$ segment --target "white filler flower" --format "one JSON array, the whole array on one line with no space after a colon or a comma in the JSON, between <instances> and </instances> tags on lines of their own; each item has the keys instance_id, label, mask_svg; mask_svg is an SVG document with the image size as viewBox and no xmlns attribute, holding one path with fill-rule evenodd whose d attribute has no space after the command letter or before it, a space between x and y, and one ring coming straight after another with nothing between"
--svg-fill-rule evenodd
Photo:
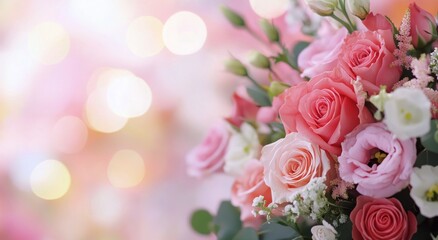
<instances>
[{"instance_id":1,"label":"white filler flower","mask_svg":"<svg viewBox=\"0 0 438 240\"><path fill-rule=\"evenodd\" d=\"M234 175L239 175L242 173L247 162L252 159L256 159L259 157L261 148L256 130L248 123L243 123L241 127L240 132L234 132L231 137L227 149L227 151L224 158L225 162L224 171L229 174Z\"/></svg>"},{"instance_id":2,"label":"white filler flower","mask_svg":"<svg viewBox=\"0 0 438 240\"><path fill-rule=\"evenodd\" d=\"M323 221L323 225L317 225L312 227L311 230L312 236L312 240L335 240L336 238L337 231L335 230L333 226L332 226L324 220Z\"/></svg>"},{"instance_id":3,"label":"white filler flower","mask_svg":"<svg viewBox=\"0 0 438 240\"><path fill-rule=\"evenodd\" d=\"M422 215L428 218L438 216L438 166L434 167L428 165L424 165L420 168L414 168L413 172L411 175L410 183L412 187L410 194L412 198L416 204L419 208Z\"/></svg>"},{"instance_id":4,"label":"white filler flower","mask_svg":"<svg viewBox=\"0 0 438 240\"><path fill-rule=\"evenodd\" d=\"M384 121L388 128L394 135L401 140L405 140L409 138L420 137L428 133L430 129L431 110L431 103L422 90L413 88L398 88L392 93L391 93L389 98L384 104L385 117Z\"/></svg>"}]
</instances>

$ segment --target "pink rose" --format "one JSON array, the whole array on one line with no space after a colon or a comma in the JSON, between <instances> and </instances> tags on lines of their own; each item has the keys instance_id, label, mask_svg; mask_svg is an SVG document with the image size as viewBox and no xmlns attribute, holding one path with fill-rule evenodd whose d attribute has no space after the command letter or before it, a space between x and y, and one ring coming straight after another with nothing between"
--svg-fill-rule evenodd
<instances>
[{"instance_id":1,"label":"pink rose","mask_svg":"<svg viewBox=\"0 0 438 240\"><path fill-rule=\"evenodd\" d=\"M233 93L233 108L231 116L227 119L228 122L235 126L240 127L240 126L246 119L255 120L258 112L259 108L255 103L241 96L237 93Z\"/></svg>"},{"instance_id":2,"label":"pink rose","mask_svg":"<svg viewBox=\"0 0 438 240\"><path fill-rule=\"evenodd\" d=\"M350 218L353 224L352 235L354 240L380 240L388 239L407 240L411 239L414 234L417 230L417 221L415 216L411 211L406 212L400 202L396 198L384 199L376 199L365 196L358 196L356 206L350 214Z\"/></svg>"},{"instance_id":3,"label":"pink rose","mask_svg":"<svg viewBox=\"0 0 438 240\"><path fill-rule=\"evenodd\" d=\"M396 48L391 30L379 30L377 31L354 31L351 35L347 36L341 50L339 57L340 68L345 71L351 78L355 79L360 76L365 90L370 94L378 93L381 85L385 85L388 91L391 91L393 86L400 78L402 70L400 66L395 66L392 64L396 59L393 53Z\"/></svg>"},{"instance_id":4,"label":"pink rose","mask_svg":"<svg viewBox=\"0 0 438 240\"><path fill-rule=\"evenodd\" d=\"M186 158L188 174L192 176L199 177L207 175L217 171L221 170L224 164L224 157L227 147L229 141L230 135L227 124L223 121L219 121L219 122L212 126L209 131L207 135L201 143L189 152Z\"/></svg>"},{"instance_id":5,"label":"pink rose","mask_svg":"<svg viewBox=\"0 0 438 240\"><path fill-rule=\"evenodd\" d=\"M362 194L373 197L389 197L405 188L409 183L410 177L416 158L416 139L410 139L402 141L394 137L392 133L387 130L386 126L382 123L373 123L359 126L347 136L345 140L342 144L342 155L338 158L339 164L339 175L345 181L357 184L357 191Z\"/></svg>"},{"instance_id":6,"label":"pink rose","mask_svg":"<svg viewBox=\"0 0 438 240\"><path fill-rule=\"evenodd\" d=\"M365 19L362 22L368 30L372 31L383 30L392 30L392 26L388 19L384 16L380 14L369 13Z\"/></svg>"},{"instance_id":7,"label":"pink rose","mask_svg":"<svg viewBox=\"0 0 438 240\"><path fill-rule=\"evenodd\" d=\"M257 160L253 160L255 159L249 161L245 167L243 174L237 178L232 186L231 195L232 204L241 208L241 220L246 223L258 223L257 218L252 215L253 206L252 205L254 198L259 196L263 196L266 201L266 205L272 202L271 189L265 184L263 171L264 171L263 165Z\"/></svg>"},{"instance_id":8,"label":"pink rose","mask_svg":"<svg viewBox=\"0 0 438 240\"><path fill-rule=\"evenodd\" d=\"M422 48L434 39L432 33L436 33L437 25L434 17L428 12L421 8L414 2L409 5L410 14L411 14L410 20L410 24L411 28L410 31L412 38L412 44L417 48Z\"/></svg>"},{"instance_id":9,"label":"pink rose","mask_svg":"<svg viewBox=\"0 0 438 240\"><path fill-rule=\"evenodd\" d=\"M306 48L299 54L298 61L299 67L304 70L301 75L303 77L307 77L311 78L321 73L326 71L330 71L336 67L338 57L344 38L347 36L348 32L345 28L342 28L338 30L332 30L330 35L324 36L314 41Z\"/></svg>"},{"instance_id":10,"label":"pink rose","mask_svg":"<svg viewBox=\"0 0 438 240\"><path fill-rule=\"evenodd\" d=\"M264 146L262 150L261 161L264 167L265 183L271 187L273 201L276 203L290 202L296 194L303 190L312 179L320 177L324 177L331 178L328 174L334 161L329 154L319 148L319 146L310 142L303 136L298 133L289 133L286 137L268 145Z\"/></svg>"},{"instance_id":11,"label":"pink rose","mask_svg":"<svg viewBox=\"0 0 438 240\"><path fill-rule=\"evenodd\" d=\"M356 94L353 85L346 82L344 78L337 72L326 72L315 77L309 81L287 89L284 93L284 103L279 110L279 114L287 133L294 132L298 132L305 136L312 142L318 145L323 149L335 155L340 155L341 151L341 143L347 134L352 131L355 127L361 123L367 123L372 121L372 117L369 111L364 107L363 98L360 94Z\"/></svg>"}]
</instances>

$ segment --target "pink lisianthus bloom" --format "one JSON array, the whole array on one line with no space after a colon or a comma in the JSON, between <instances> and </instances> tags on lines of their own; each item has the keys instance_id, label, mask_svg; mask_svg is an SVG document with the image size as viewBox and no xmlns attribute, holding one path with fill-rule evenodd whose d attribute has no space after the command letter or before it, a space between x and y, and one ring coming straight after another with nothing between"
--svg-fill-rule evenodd
<instances>
[{"instance_id":1,"label":"pink lisianthus bloom","mask_svg":"<svg viewBox=\"0 0 438 240\"><path fill-rule=\"evenodd\" d=\"M415 216L411 211L406 212L401 203L396 198L384 199L377 199L365 196L358 196L356 206L350 214L350 218L353 224L352 235L353 239L358 240L396 239L401 240L410 240L417 230L417 221Z\"/></svg>"},{"instance_id":2,"label":"pink lisianthus bloom","mask_svg":"<svg viewBox=\"0 0 438 240\"><path fill-rule=\"evenodd\" d=\"M187 169L189 175L197 177L201 177L210 174L214 172L221 171L224 164L224 156L226 152L230 136L229 127L225 121L220 121L213 125L210 129L207 135L204 139L200 144L190 151L186 157Z\"/></svg>"},{"instance_id":3,"label":"pink lisianthus bloom","mask_svg":"<svg viewBox=\"0 0 438 240\"><path fill-rule=\"evenodd\" d=\"M436 32L437 25L435 19L432 14L421 8L415 3L411 3L409 6L410 13L411 15L410 20L410 24L411 28L410 31L412 38L412 43L414 47L419 48L423 47L427 44L433 40L433 32Z\"/></svg>"},{"instance_id":4,"label":"pink lisianthus bloom","mask_svg":"<svg viewBox=\"0 0 438 240\"><path fill-rule=\"evenodd\" d=\"M373 121L372 116L368 109L364 105L364 99L362 95L356 93L353 85L349 82L338 72L327 72L316 76L309 81L287 89L284 93L284 102L279 111L280 118L284 125L287 133L294 132L298 132L323 149L338 156L341 154L341 144L347 134L351 132L356 126L362 123L368 123Z\"/></svg>"},{"instance_id":5,"label":"pink lisianthus bloom","mask_svg":"<svg viewBox=\"0 0 438 240\"><path fill-rule=\"evenodd\" d=\"M344 27L340 29L331 31L331 33L324 36L314 41L306 48L299 54L298 61L299 67L304 70L301 75L303 77L307 77L311 78L323 72L330 71L336 67L337 63L338 56L342 46L344 38L347 36L348 32Z\"/></svg>"},{"instance_id":6,"label":"pink lisianthus bloom","mask_svg":"<svg viewBox=\"0 0 438 240\"><path fill-rule=\"evenodd\" d=\"M376 31L356 31L346 37L339 56L339 67L349 75L353 79L361 78L365 90L370 95L378 93L381 85L385 85L388 91L391 91L393 86L400 78L402 71L401 67L392 64L396 59L393 53L396 48L391 30L380 30Z\"/></svg>"},{"instance_id":7,"label":"pink lisianthus bloom","mask_svg":"<svg viewBox=\"0 0 438 240\"><path fill-rule=\"evenodd\" d=\"M259 108L254 102L241 96L236 92L233 95L233 108L232 113L230 117L226 119L229 123L237 127L241 127L239 126L246 120L255 120L258 112Z\"/></svg>"},{"instance_id":8,"label":"pink lisianthus bloom","mask_svg":"<svg viewBox=\"0 0 438 240\"><path fill-rule=\"evenodd\" d=\"M265 184L263 171L264 171L263 165L257 160L254 159L249 161L245 167L243 174L236 179L232 186L231 195L231 200L234 205L240 207L241 211L241 219L245 224L257 227L258 224L261 223L260 219L252 214L253 206L252 206L254 198L261 196L263 196L265 201L267 205L272 202L271 189Z\"/></svg>"},{"instance_id":9,"label":"pink lisianthus bloom","mask_svg":"<svg viewBox=\"0 0 438 240\"><path fill-rule=\"evenodd\" d=\"M416 139L400 140L396 138L386 127L383 123L374 123L370 124L364 124L359 126L347 136L345 140L342 144L342 155L338 158L339 164L339 175L345 181L357 184L357 191L364 195L381 198L384 197L389 197L405 188L409 183L410 178L416 158Z\"/></svg>"},{"instance_id":10,"label":"pink lisianthus bloom","mask_svg":"<svg viewBox=\"0 0 438 240\"><path fill-rule=\"evenodd\" d=\"M289 133L286 137L268 145L264 146L262 150L261 161L264 167L265 182L271 188L273 201L276 203L291 202L296 194L300 193L314 178L325 177L330 180L332 174L328 172L332 169L334 161L330 155L323 150L319 148L319 146L308 141L305 137L298 133Z\"/></svg>"}]
</instances>

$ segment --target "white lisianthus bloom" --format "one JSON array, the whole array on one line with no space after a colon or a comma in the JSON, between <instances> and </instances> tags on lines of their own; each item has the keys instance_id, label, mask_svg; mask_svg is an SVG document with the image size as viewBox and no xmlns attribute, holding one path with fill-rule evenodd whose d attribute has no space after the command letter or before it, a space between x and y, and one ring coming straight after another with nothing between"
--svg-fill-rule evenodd
<instances>
[{"instance_id":1,"label":"white lisianthus bloom","mask_svg":"<svg viewBox=\"0 0 438 240\"><path fill-rule=\"evenodd\" d=\"M431 109L431 103L422 90L413 88L397 88L392 94L391 92L389 99L385 102L384 107L385 115L384 122L392 133L401 140L405 140L411 138L420 137L428 133L430 129Z\"/></svg>"},{"instance_id":2,"label":"white lisianthus bloom","mask_svg":"<svg viewBox=\"0 0 438 240\"><path fill-rule=\"evenodd\" d=\"M224 168L224 172L233 175L237 176L242 174L245 166L248 161L252 159L256 159L259 157L261 148L256 130L248 123L243 123L240 129L240 132L233 132L228 144L227 151L224 158L225 162Z\"/></svg>"},{"instance_id":3,"label":"white lisianthus bloom","mask_svg":"<svg viewBox=\"0 0 438 240\"><path fill-rule=\"evenodd\" d=\"M332 226L324 220L323 221L323 225L317 225L312 227L311 230L312 236L312 240L335 240L336 238L337 231L335 230L333 226Z\"/></svg>"},{"instance_id":4,"label":"white lisianthus bloom","mask_svg":"<svg viewBox=\"0 0 438 240\"><path fill-rule=\"evenodd\" d=\"M322 16L327 16L331 15L334 11L338 3L338 0L305 0L305 1L312 10L313 11L318 14Z\"/></svg>"},{"instance_id":5,"label":"white lisianthus bloom","mask_svg":"<svg viewBox=\"0 0 438 240\"><path fill-rule=\"evenodd\" d=\"M420 168L414 168L410 179L410 183L412 187L410 195L416 204L419 208L422 215L428 218L438 216L438 166L434 167L428 165L424 165Z\"/></svg>"},{"instance_id":6,"label":"white lisianthus bloom","mask_svg":"<svg viewBox=\"0 0 438 240\"><path fill-rule=\"evenodd\" d=\"M370 11L370 0L350 0L347 5L348 5L349 11L355 16L363 20L363 18L364 20Z\"/></svg>"}]
</instances>

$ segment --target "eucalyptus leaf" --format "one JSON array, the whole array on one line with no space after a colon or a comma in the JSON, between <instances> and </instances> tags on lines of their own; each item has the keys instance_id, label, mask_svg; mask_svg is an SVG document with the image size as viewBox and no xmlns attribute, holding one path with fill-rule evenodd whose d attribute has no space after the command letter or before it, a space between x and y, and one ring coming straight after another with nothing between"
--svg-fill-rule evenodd
<instances>
[{"instance_id":1,"label":"eucalyptus leaf","mask_svg":"<svg viewBox=\"0 0 438 240\"><path fill-rule=\"evenodd\" d=\"M213 229L213 216L207 210L203 209L199 209L192 214L191 219L191 225L194 230L198 233L204 235L208 235L212 233Z\"/></svg>"},{"instance_id":2,"label":"eucalyptus leaf","mask_svg":"<svg viewBox=\"0 0 438 240\"><path fill-rule=\"evenodd\" d=\"M236 234L232 240L259 240L259 238L255 229L251 228L243 228Z\"/></svg>"},{"instance_id":3,"label":"eucalyptus leaf","mask_svg":"<svg viewBox=\"0 0 438 240\"><path fill-rule=\"evenodd\" d=\"M214 219L214 223L217 227L216 235L218 240L228 240L232 239L238 233L242 227L242 223L240 219L240 210L232 205L230 201L223 201L220 205L217 215Z\"/></svg>"},{"instance_id":4,"label":"eucalyptus leaf","mask_svg":"<svg viewBox=\"0 0 438 240\"><path fill-rule=\"evenodd\" d=\"M255 87L248 87L247 90L248 95L253 99L255 103L261 106L271 106L271 103L267 94L267 92Z\"/></svg>"},{"instance_id":5,"label":"eucalyptus leaf","mask_svg":"<svg viewBox=\"0 0 438 240\"><path fill-rule=\"evenodd\" d=\"M293 239L297 240L300 239L304 239L304 237L295 229L289 226L282 225L278 223L272 222L270 223L266 223L262 225L260 232L261 236L260 239L263 240L289 240Z\"/></svg>"},{"instance_id":6,"label":"eucalyptus leaf","mask_svg":"<svg viewBox=\"0 0 438 240\"><path fill-rule=\"evenodd\" d=\"M438 120L432 120L430 124L431 124L430 130L429 133L428 133L422 137L421 138L421 142L424 147L428 150L432 152L438 153L438 143L436 137Z\"/></svg>"},{"instance_id":7,"label":"eucalyptus leaf","mask_svg":"<svg viewBox=\"0 0 438 240\"><path fill-rule=\"evenodd\" d=\"M420 167L424 165L438 166L438 154L427 150L423 150L417 157L416 164L415 162L415 167Z\"/></svg>"}]
</instances>

